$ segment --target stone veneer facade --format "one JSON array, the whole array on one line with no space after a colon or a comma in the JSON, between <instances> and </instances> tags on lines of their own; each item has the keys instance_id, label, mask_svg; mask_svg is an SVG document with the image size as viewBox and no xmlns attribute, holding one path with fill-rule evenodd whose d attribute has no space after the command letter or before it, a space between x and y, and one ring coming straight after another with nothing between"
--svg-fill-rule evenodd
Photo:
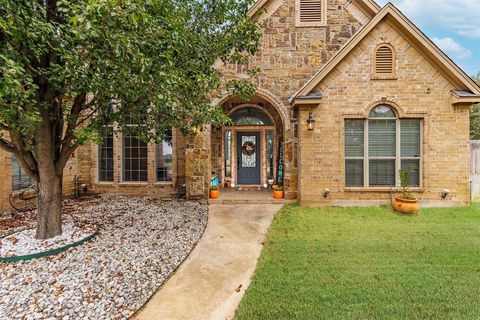
<instances>
[{"instance_id":1,"label":"stone veneer facade","mask_svg":"<svg viewBox=\"0 0 480 320\"><path fill-rule=\"evenodd\" d=\"M317 105L291 107L289 99L299 90L346 45L353 36L375 17L357 5L360 0L328 0L326 25L318 27L297 27L295 20L295 0L270 0L265 3L266 10L258 18L263 36L259 53L249 59L248 67L260 67L262 74L257 78L258 92L251 101L241 101L238 97L222 95L216 100L227 114L235 107L245 102L261 105L274 121L276 145L279 139L284 139L284 181L286 198L299 200L302 205L368 205L389 203L391 189L346 188L344 181L344 120L348 118L364 118L377 103L387 102L394 107L401 117L423 118L422 187L415 189L415 194L426 203L434 205L452 205L465 204L469 200L468 164L469 117L468 106L454 107L451 103L451 90L458 89L425 56L412 42L388 22L381 22L312 91L322 94L323 98ZM223 129L206 128L186 137L174 130L173 147L173 182L155 182L155 144L148 144L148 182L122 182L121 175L122 152L120 135L114 138L114 181L106 183L97 181L97 145L81 146L67 166L65 175L66 193L72 194L70 183L75 175L94 192L152 195L166 198L184 196L190 199L207 199L212 174L217 174L225 181ZM376 80L371 77L372 53L377 44L389 42L397 53L397 74L394 80ZM245 65L221 66L225 81L244 77ZM9 155L0 154L0 179L11 181ZM8 207L8 195L11 191L11 184L0 185L0 209ZM311 110L316 121L314 132L307 131L305 122ZM443 189L452 190L447 200L439 201ZM323 189L331 189L328 198L322 197ZM267 180L262 173L262 185ZM262 161L262 172L266 169Z\"/></svg>"}]
</instances>

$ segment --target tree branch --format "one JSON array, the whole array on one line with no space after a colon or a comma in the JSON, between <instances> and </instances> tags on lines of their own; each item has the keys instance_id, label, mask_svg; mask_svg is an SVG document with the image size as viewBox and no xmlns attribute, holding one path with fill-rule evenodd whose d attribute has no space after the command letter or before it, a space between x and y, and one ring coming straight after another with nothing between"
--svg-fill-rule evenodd
<instances>
[{"instance_id":1,"label":"tree branch","mask_svg":"<svg viewBox=\"0 0 480 320\"><path fill-rule=\"evenodd\" d=\"M0 149L2 149L6 151L7 152L11 153L15 153L16 150L14 145L10 142L2 138L0 138Z\"/></svg>"},{"instance_id":2,"label":"tree branch","mask_svg":"<svg viewBox=\"0 0 480 320\"><path fill-rule=\"evenodd\" d=\"M17 155L17 159L24 164L25 170L33 177L38 175L38 165L33 153L27 150L27 145L22 137L10 132L10 136L12 141L15 147L15 154Z\"/></svg>"},{"instance_id":3,"label":"tree branch","mask_svg":"<svg viewBox=\"0 0 480 320\"><path fill-rule=\"evenodd\" d=\"M26 161L22 152L16 148L14 144L13 143L2 138L0 138L0 149L2 149L6 151L15 155L17 160L21 165L28 175L36 181L38 182L39 177L37 172L33 170L30 166Z\"/></svg>"}]
</instances>

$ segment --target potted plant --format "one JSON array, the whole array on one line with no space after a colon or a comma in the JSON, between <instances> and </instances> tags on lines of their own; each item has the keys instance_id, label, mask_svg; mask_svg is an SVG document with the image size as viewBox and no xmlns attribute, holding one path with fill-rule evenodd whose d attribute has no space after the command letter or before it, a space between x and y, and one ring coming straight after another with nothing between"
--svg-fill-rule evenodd
<instances>
[{"instance_id":1,"label":"potted plant","mask_svg":"<svg viewBox=\"0 0 480 320\"><path fill-rule=\"evenodd\" d=\"M219 196L219 189L218 185L214 185L216 186L211 186L210 189L210 198L213 199L217 199Z\"/></svg>"},{"instance_id":2,"label":"potted plant","mask_svg":"<svg viewBox=\"0 0 480 320\"><path fill-rule=\"evenodd\" d=\"M401 196L397 197L393 200L392 206L395 211L400 213L407 214L415 214L419 212L420 206L417 199L412 195L408 188L410 181L410 173L406 171L399 171L400 178L401 182L402 192Z\"/></svg>"},{"instance_id":3,"label":"potted plant","mask_svg":"<svg viewBox=\"0 0 480 320\"><path fill-rule=\"evenodd\" d=\"M273 182L272 187L273 190L275 190L280 186L275 182Z\"/></svg>"},{"instance_id":4,"label":"potted plant","mask_svg":"<svg viewBox=\"0 0 480 320\"><path fill-rule=\"evenodd\" d=\"M283 187L280 186L275 189L274 188L274 193L273 195L275 199L283 199L284 197L284 191Z\"/></svg>"}]
</instances>

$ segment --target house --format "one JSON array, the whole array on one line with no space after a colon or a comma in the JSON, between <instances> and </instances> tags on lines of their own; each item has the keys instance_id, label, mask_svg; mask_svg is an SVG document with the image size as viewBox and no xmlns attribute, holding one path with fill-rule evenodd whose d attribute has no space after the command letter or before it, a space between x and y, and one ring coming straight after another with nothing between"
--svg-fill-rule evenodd
<instances>
[{"instance_id":1,"label":"house","mask_svg":"<svg viewBox=\"0 0 480 320\"><path fill-rule=\"evenodd\" d=\"M173 129L170 138L160 144L145 144L133 136L115 134L114 127L106 134L102 145L91 145L80 148L67 166L67 194L76 191L79 181L91 190L110 193L152 194L168 197L183 194L192 199L207 197L211 179L216 176L223 186L234 188L249 186L265 187L273 180L284 186L286 199L296 199L305 206L337 205L342 206L386 204L400 185L398 170L410 171L412 192L427 206L450 206L467 204L470 198L469 175L469 107L480 100L480 88L428 38L391 3L381 8L371 0L259 0L248 13L260 22L263 35L260 52L249 60L248 67L259 67L262 71L255 96L248 101L226 94L215 100L232 119L234 125L221 128L203 127L186 137ZM244 65L229 65L222 67L227 79L242 78ZM2 181L11 181L11 157L1 155ZM12 190L9 182L0 189L0 194L9 194ZM18 169L13 169L15 182L21 180Z\"/></svg>"}]
</instances>

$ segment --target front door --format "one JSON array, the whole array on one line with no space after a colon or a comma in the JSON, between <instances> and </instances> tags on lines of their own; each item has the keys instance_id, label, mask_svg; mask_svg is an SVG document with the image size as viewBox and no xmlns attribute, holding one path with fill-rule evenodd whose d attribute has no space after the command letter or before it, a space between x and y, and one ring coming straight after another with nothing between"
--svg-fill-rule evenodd
<instances>
[{"instance_id":1,"label":"front door","mask_svg":"<svg viewBox=\"0 0 480 320\"><path fill-rule=\"evenodd\" d=\"M261 181L260 173L261 163L260 132L237 132L237 184L242 185L260 185Z\"/></svg>"}]
</instances>

